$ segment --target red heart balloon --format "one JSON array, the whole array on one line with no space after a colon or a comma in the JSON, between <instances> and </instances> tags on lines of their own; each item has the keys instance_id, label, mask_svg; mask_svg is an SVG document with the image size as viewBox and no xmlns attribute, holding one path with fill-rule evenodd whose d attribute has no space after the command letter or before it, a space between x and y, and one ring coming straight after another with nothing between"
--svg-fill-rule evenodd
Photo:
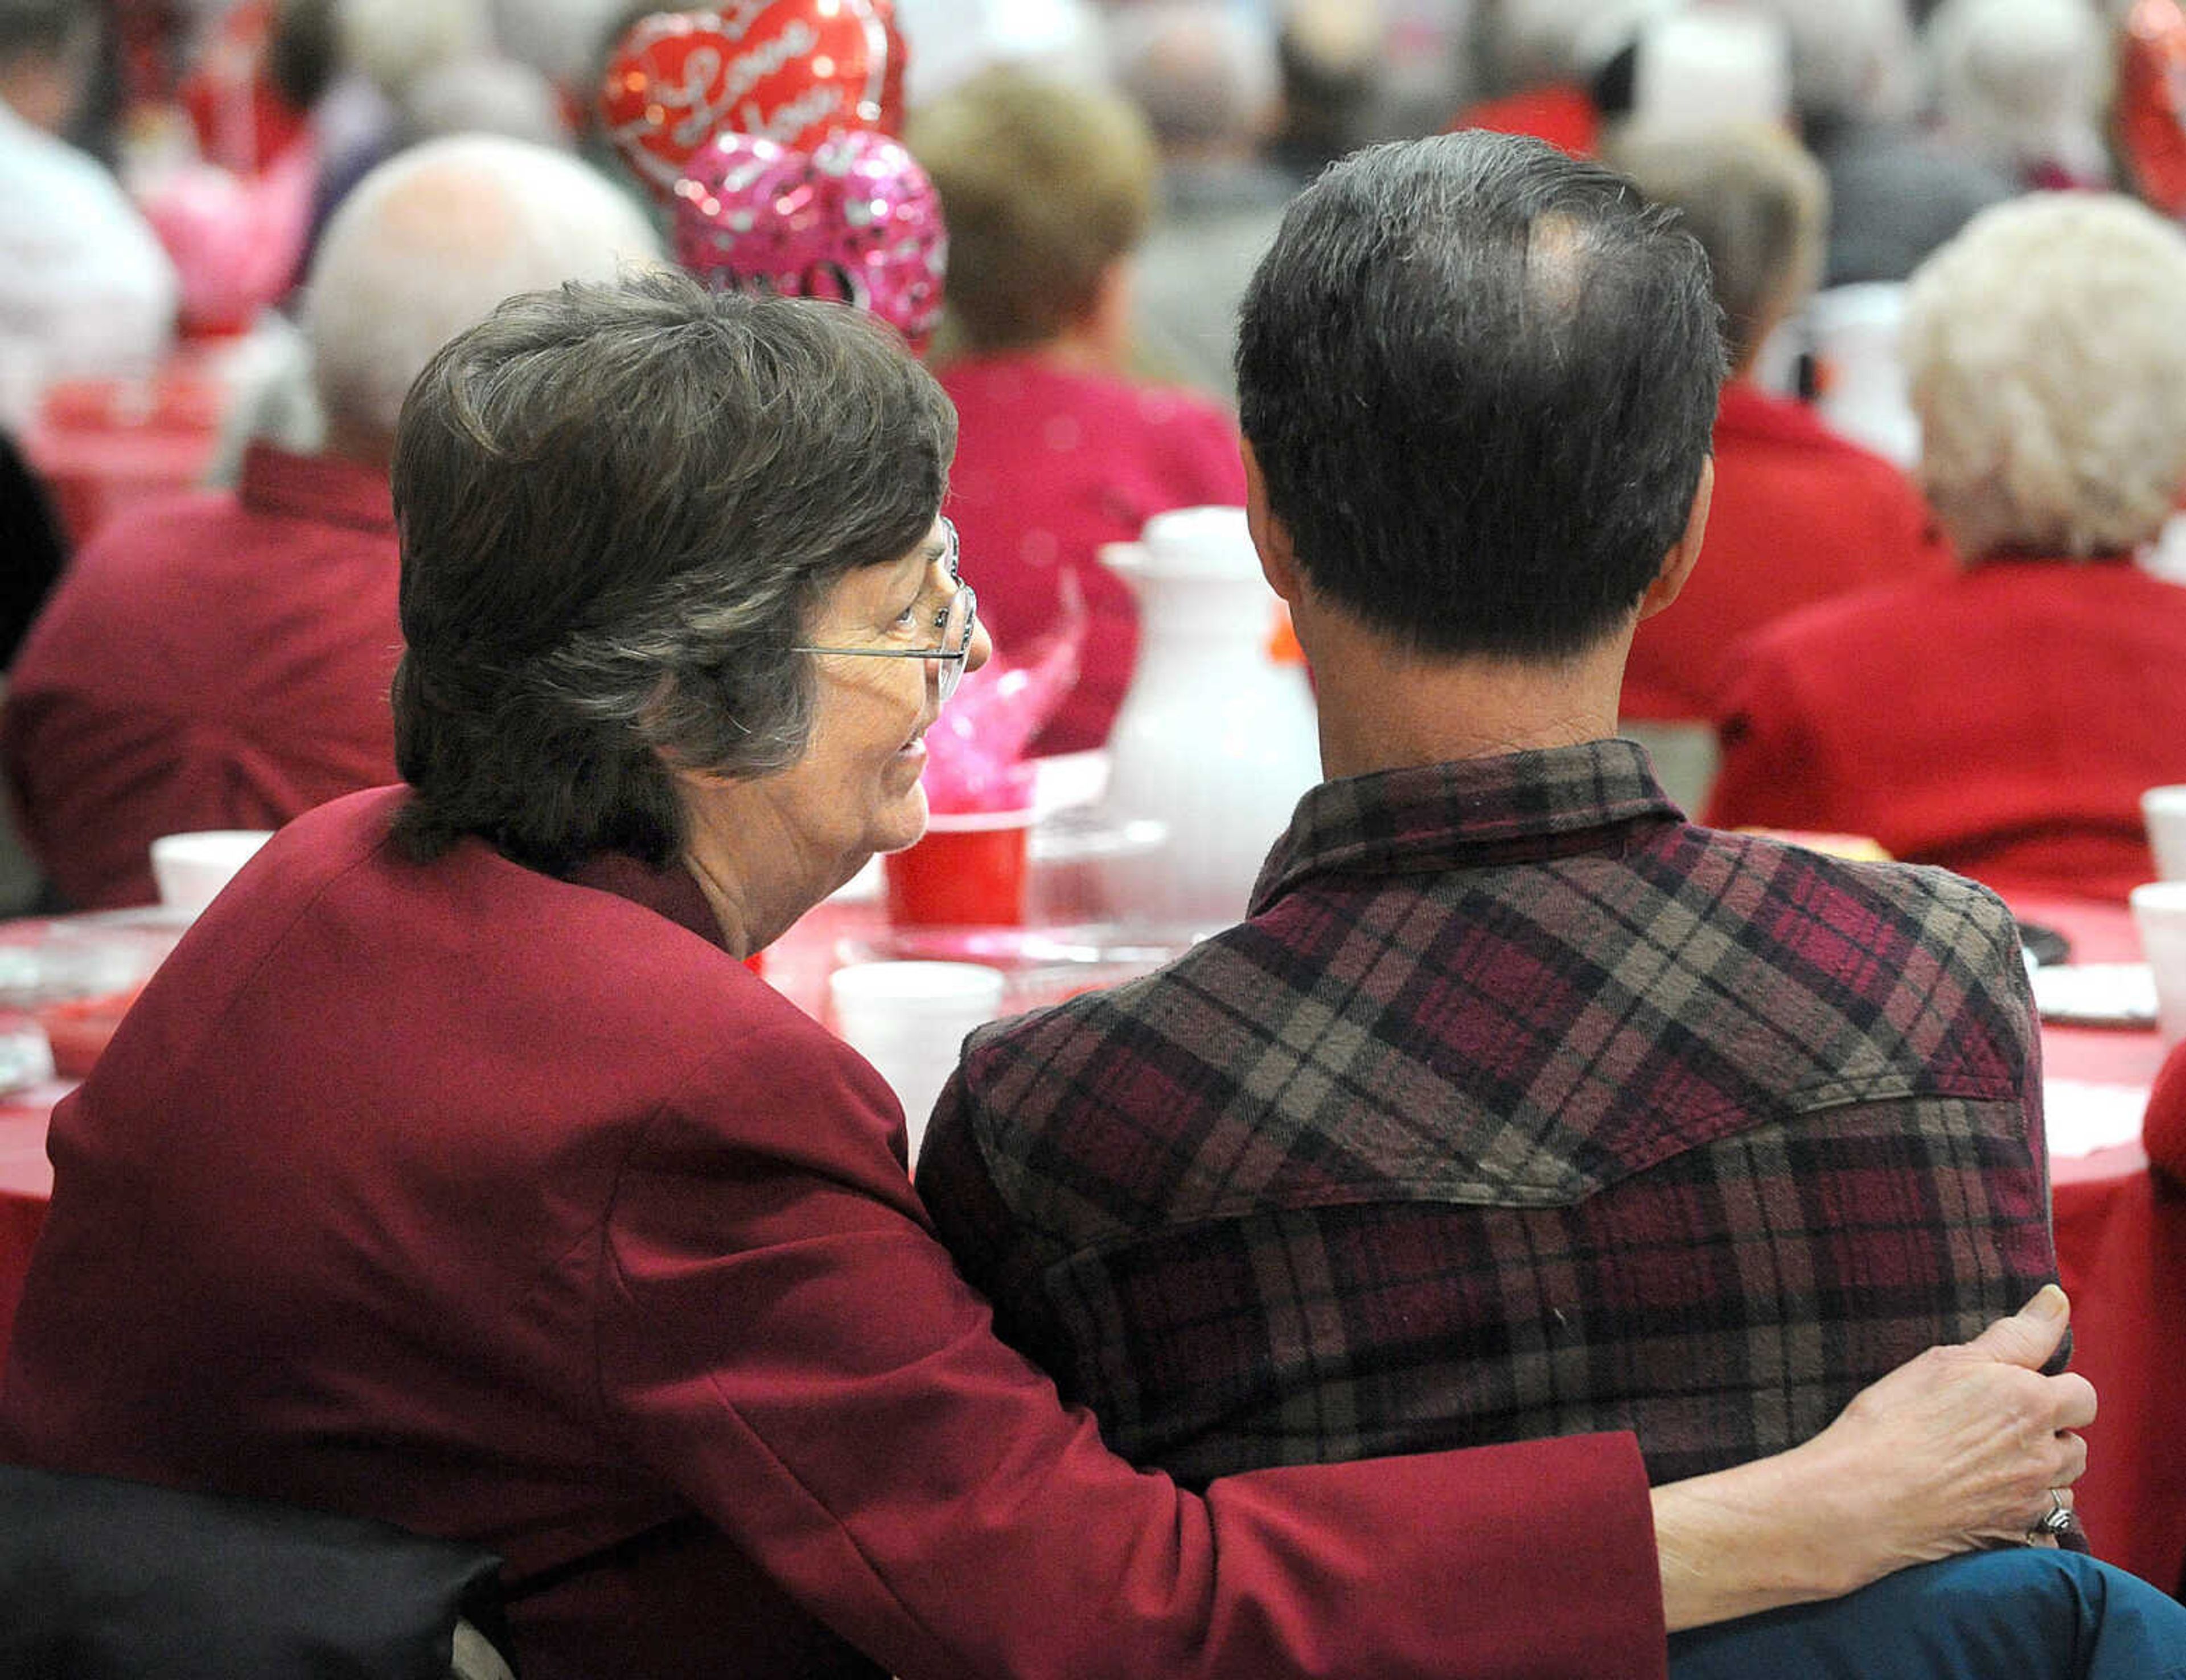
<instances>
[{"instance_id":1,"label":"red heart balloon","mask_svg":"<svg viewBox=\"0 0 2186 1680\"><path fill-rule=\"evenodd\" d=\"M609 59L598 98L603 126L625 160L659 194L668 197L695 154L718 133L741 132L807 150L833 132L877 127L882 120L890 59L888 31L870 0L738 0L712 10L653 14L627 31Z\"/></svg>"}]
</instances>

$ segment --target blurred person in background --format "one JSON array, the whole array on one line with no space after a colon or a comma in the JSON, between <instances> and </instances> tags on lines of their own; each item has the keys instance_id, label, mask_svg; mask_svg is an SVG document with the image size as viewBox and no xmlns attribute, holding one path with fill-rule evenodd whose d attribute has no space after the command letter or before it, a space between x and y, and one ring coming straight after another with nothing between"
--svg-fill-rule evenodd
<instances>
[{"instance_id":1,"label":"blurred person in background","mask_svg":"<svg viewBox=\"0 0 2186 1680\"><path fill-rule=\"evenodd\" d=\"M466 133L496 134L556 149L572 150L575 140L562 98L546 76L531 65L495 52L482 52L451 59L422 72L406 87L396 127L396 148L439 137Z\"/></svg>"},{"instance_id":2,"label":"blurred person in background","mask_svg":"<svg viewBox=\"0 0 2186 1680\"><path fill-rule=\"evenodd\" d=\"M2170 516L2186 463L2186 232L2122 196L2073 193L2025 196L1982 212L1914 276L1902 342L1923 442L1916 477L1964 564L1950 574L1819 604L1770 626L1739 651L1718 705L1723 761L1711 820L1869 835L1896 857L1942 865L2001 889L2116 899L2155 875L2138 799L2145 787L2186 780L2186 591L2135 563Z\"/></svg>"},{"instance_id":3,"label":"blurred person in background","mask_svg":"<svg viewBox=\"0 0 2186 1680\"><path fill-rule=\"evenodd\" d=\"M576 141L565 96L544 71L524 60L485 49L464 50L457 57L432 62L404 81L398 102L383 112L391 126L336 162L336 174L433 138L464 134L497 135L558 150L575 150ZM297 322L299 294L294 291L280 307L261 311L253 322L250 354L238 361L234 397L223 413L219 439L200 483L211 487L233 488L241 473L244 453L252 442L265 439L292 452L314 452L321 444L323 425L311 385L311 347ZM303 0L283 9L298 32L276 32L273 60L305 54L320 36L332 51L334 0ZM324 202L349 189L334 177L322 175L314 190ZM344 120L338 114L345 94L319 117L338 136ZM609 183L621 185L628 179L619 163L603 159ZM333 64L318 61L322 92Z\"/></svg>"},{"instance_id":4,"label":"blurred person in background","mask_svg":"<svg viewBox=\"0 0 2186 1680\"><path fill-rule=\"evenodd\" d=\"M333 26L337 68L312 115L319 160L306 261L342 199L373 168L402 145L405 103L412 84L436 70L490 53L493 37L489 0L334 0Z\"/></svg>"},{"instance_id":5,"label":"blurred person in background","mask_svg":"<svg viewBox=\"0 0 2186 1680\"><path fill-rule=\"evenodd\" d=\"M1376 0L1284 0L1274 7L1282 89L1280 121L1268 144L1269 159L1300 184L1365 140L1382 107L1387 77L1382 55L1384 37L1382 9Z\"/></svg>"},{"instance_id":6,"label":"blurred person in background","mask_svg":"<svg viewBox=\"0 0 2186 1680\"><path fill-rule=\"evenodd\" d=\"M1382 0L1383 64L1378 104L1366 137L1369 141L1410 137L1442 128L1453 112L1471 100L1477 90L1474 47L1476 0Z\"/></svg>"},{"instance_id":7,"label":"blurred person in background","mask_svg":"<svg viewBox=\"0 0 2186 1680\"><path fill-rule=\"evenodd\" d=\"M149 226L105 166L60 138L81 96L99 38L99 9L91 0L0 0L0 427L19 431L33 416L46 385L65 378L149 376L166 356L172 344L180 288L174 267Z\"/></svg>"},{"instance_id":8,"label":"blurred person in background","mask_svg":"<svg viewBox=\"0 0 2186 1680\"><path fill-rule=\"evenodd\" d=\"M387 691L398 652L395 535L387 476L396 417L407 384L440 344L512 293L659 257L657 241L623 196L572 158L502 138L468 136L414 148L369 176L330 226L311 279L306 335L324 447L307 456L261 441L245 453L239 486L130 509L99 529L48 602L17 659L0 728L0 754L30 847L65 904L87 910L151 901L149 843L163 833L199 829L274 827L322 800L393 777L393 737Z\"/></svg>"},{"instance_id":9,"label":"blurred person in background","mask_svg":"<svg viewBox=\"0 0 2186 1680\"><path fill-rule=\"evenodd\" d=\"M2109 29L2094 0L1943 0L1928 20L1921 39L1933 81L1939 130L1947 141L2028 189L2099 188L2109 184L2111 171L2104 135L2110 86L2111 46Z\"/></svg>"},{"instance_id":10,"label":"blurred person in background","mask_svg":"<svg viewBox=\"0 0 2186 1680\"><path fill-rule=\"evenodd\" d=\"M1189 391L1129 380L1132 255L1151 218L1160 163L1152 133L1136 108L1116 93L1003 65L984 72L912 115L906 142L939 191L949 231L948 311L935 358L937 376L958 409L960 432L948 509L981 566L982 608L1006 649L1043 636L1073 619L1073 594L1085 607L1078 682L1031 746L1036 754L1101 747L1120 707L1135 664L1139 619L1131 591L1096 558L1103 543L1136 539L1148 517L1172 508L1205 504L1242 505L1243 485L1234 423L1216 400Z\"/></svg>"},{"instance_id":11,"label":"blurred person in background","mask_svg":"<svg viewBox=\"0 0 2186 1680\"><path fill-rule=\"evenodd\" d=\"M1264 21L1248 18L1225 0L1150 0L1110 14L1110 44L1118 87L1147 116L1162 157L1158 209L1133 259L1133 327L1138 351L1148 369L1234 404L1233 356L1236 309L1253 267L1270 241L1295 182L1262 156L1280 108L1280 68L1273 33Z\"/></svg>"},{"instance_id":12,"label":"blurred person in background","mask_svg":"<svg viewBox=\"0 0 2186 1680\"><path fill-rule=\"evenodd\" d=\"M181 8L126 4L117 8L132 42L135 150L182 154L246 177L265 171L307 136L310 114L337 65L333 18L337 0L188 0ZM177 115L187 122L182 135L166 126Z\"/></svg>"},{"instance_id":13,"label":"blurred person in background","mask_svg":"<svg viewBox=\"0 0 2186 1680\"><path fill-rule=\"evenodd\" d=\"M628 0L491 0L494 34L502 51L539 72L562 93L575 130L581 132L594 100L603 41L613 32L617 37L627 28Z\"/></svg>"},{"instance_id":14,"label":"blurred person in background","mask_svg":"<svg viewBox=\"0 0 2186 1680\"><path fill-rule=\"evenodd\" d=\"M1920 495L1896 465L1831 433L1804 403L1763 389L1754 374L1765 341L1808 297L1819 268L1830 208L1822 170L1793 138L1778 129L1751 126L1699 132L1631 130L1613 138L1607 154L1651 202L1673 207L1707 252L1730 367L1713 428L1715 488L1701 562L1672 611L1651 617L1638 628L1624 675L1622 714L1626 720L1709 720L1731 647L1739 638L1808 603L1877 584L1948 573L1950 557Z\"/></svg>"},{"instance_id":15,"label":"blurred person in background","mask_svg":"<svg viewBox=\"0 0 2186 1680\"><path fill-rule=\"evenodd\" d=\"M1483 96L1454 116L1449 127L1529 134L1576 156L1591 155L1599 143L1601 118L1589 88L1603 49L1628 29L1642 8L1626 0L1606 6L1598 0L1478 0L1472 30L1475 79Z\"/></svg>"},{"instance_id":16,"label":"blurred person in background","mask_svg":"<svg viewBox=\"0 0 2186 1680\"><path fill-rule=\"evenodd\" d=\"M1693 134L1719 127L1755 125L1789 128L1792 120L1791 42L1780 19L1752 0L1711 0L1711 3L1660 7L1645 11L1621 29L1589 86L1608 137L1624 128L1678 129Z\"/></svg>"},{"instance_id":17,"label":"blurred person in background","mask_svg":"<svg viewBox=\"0 0 2186 1680\"><path fill-rule=\"evenodd\" d=\"M996 65L1011 64L1038 76L1103 85L1107 82L1101 12L1112 8L1089 0L894 0L895 20L909 47L905 96L911 110L943 98L974 76Z\"/></svg>"},{"instance_id":18,"label":"blurred person in background","mask_svg":"<svg viewBox=\"0 0 2186 1680\"><path fill-rule=\"evenodd\" d=\"M1904 0L1838 0L1825 8L1799 0L1773 0L1772 7L1791 34L1794 100L1802 137L1827 176L1830 210L1823 285L1902 280L1978 210L2020 190L2014 178L1920 126L1915 119L1923 91L1916 40Z\"/></svg>"}]
</instances>

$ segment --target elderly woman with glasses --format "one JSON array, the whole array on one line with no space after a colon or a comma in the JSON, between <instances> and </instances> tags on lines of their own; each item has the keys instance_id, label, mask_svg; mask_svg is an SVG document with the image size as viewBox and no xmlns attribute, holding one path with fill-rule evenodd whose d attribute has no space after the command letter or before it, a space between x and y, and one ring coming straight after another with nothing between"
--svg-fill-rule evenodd
<instances>
[{"instance_id":1,"label":"elderly woman with glasses","mask_svg":"<svg viewBox=\"0 0 2186 1680\"><path fill-rule=\"evenodd\" d=\"M991 1336L987 1307L960 1280L905 1178L904 1118L877 1073L741 964L877 850L911 844L925 824L922 738L961 671L988 652L940 507L955 428L946 399L885 331L839 305L728 295L657 274L516 298L443 350L409 395L394 466L406 649L393 697L403 784L322 806L278 835L188 935L52 1128L57 1190L18 1319L0 1411L0 1448L28 1462L327 1507L488 1544L505 1556L513 1646L527 1680L678 1676L1124 1677L1662 1675L1665 1630L1837 1590L2002 1531L2079 1472L2087 1385L2033 1372L2062 1330L2061 1303L1896 1373L1817 1442L1772 1462L1651 1494L1632 1439L1609 1435L1341 1466L1269 1470L1191 1493L1110 1456L1090 1420Z\"/></svg>"}]
</instances>

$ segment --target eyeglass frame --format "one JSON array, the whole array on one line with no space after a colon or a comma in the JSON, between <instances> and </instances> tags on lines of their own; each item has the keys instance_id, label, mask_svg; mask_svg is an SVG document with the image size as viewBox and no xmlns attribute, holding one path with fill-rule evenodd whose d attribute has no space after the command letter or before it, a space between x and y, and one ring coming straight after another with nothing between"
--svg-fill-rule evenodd
<instances>
[{"instance_id":1,"label":"eyeglass frame","mask_svg":"<svg viewBox=\"0 0 2186 1680\"><path fill-rule=\"evenodd\" d=\"M940 519L946 538L943 559L956 588L937 613L934 627L944 637L942 646L920 648L848 647L794 644L788 651L797 654L915 658L934 662L939 702L946 703L961 681L978 626L976 591L961 579L959 538L954 524L945 517ZM946 645L947 622L961 601L965 610L961 647L952 649Z\"/></svg>"}]
</instances>

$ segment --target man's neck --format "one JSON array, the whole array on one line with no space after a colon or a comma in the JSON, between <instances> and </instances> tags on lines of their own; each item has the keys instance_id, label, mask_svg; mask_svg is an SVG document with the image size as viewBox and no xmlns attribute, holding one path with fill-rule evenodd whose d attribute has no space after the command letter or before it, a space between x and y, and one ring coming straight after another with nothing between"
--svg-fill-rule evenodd
<instances>
[{"instance_id":1,"label":"man's neck","mask_svg":"<svg viewBox=\"0 0 2186 1680\"><path fill-rule=\"evenodd\" d=\"M1310 614L1299 630L1314 661L1324 774L1331 778L1574 744L1614 736L1628 630L1572 658L1554 663L1477 657L1455 658L1409 653L1344 619Z\"/></svg>"}]
</instances>

